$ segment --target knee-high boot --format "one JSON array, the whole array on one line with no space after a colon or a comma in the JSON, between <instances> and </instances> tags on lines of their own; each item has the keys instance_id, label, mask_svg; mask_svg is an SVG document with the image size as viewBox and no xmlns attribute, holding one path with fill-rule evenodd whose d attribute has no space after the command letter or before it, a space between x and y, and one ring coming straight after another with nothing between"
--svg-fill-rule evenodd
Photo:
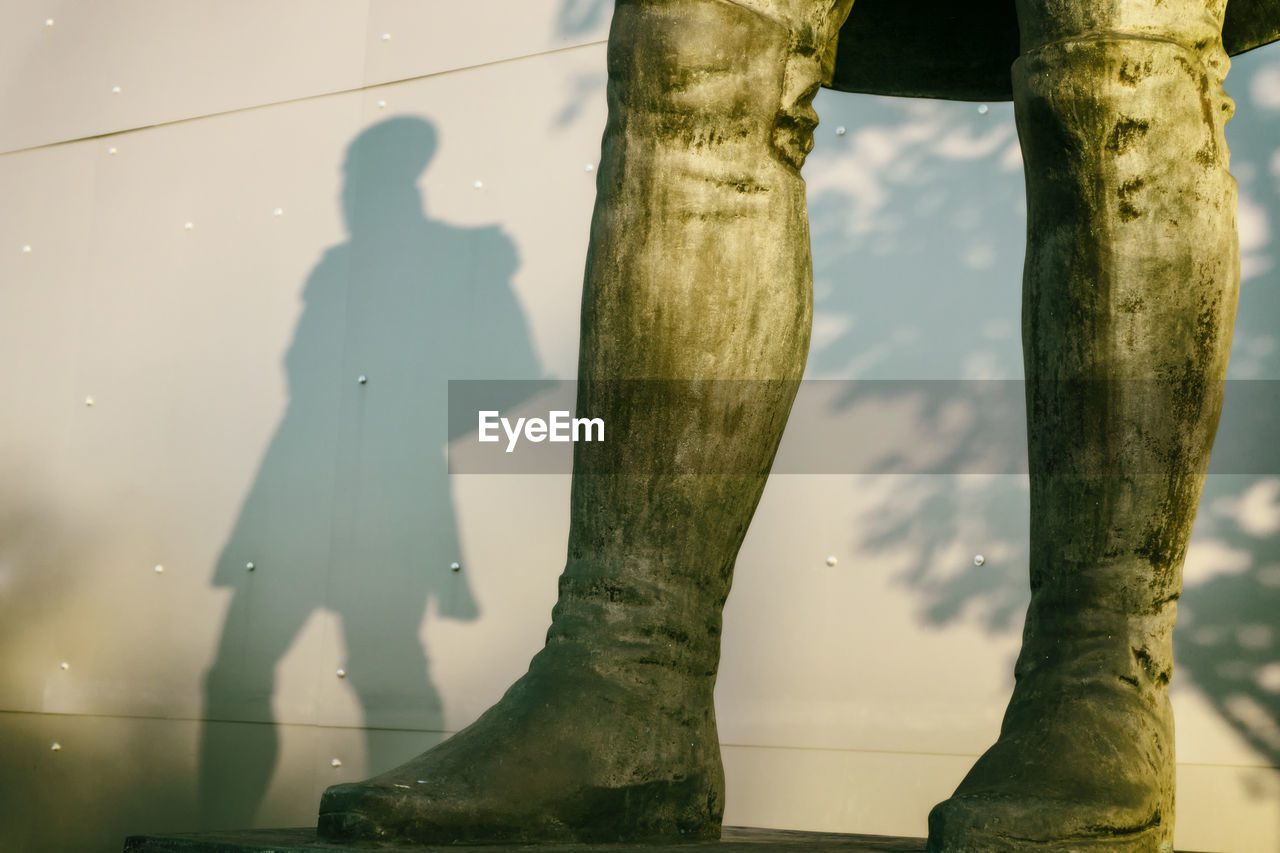
<instances>
[{"instance_id":1,"label":"knee-high boot","mask_svg":"<svg viewBox=\"0 0 1280 853\"><path fill-rule=\"evenodd\" d=\"M328 789L320 806L320 836L430 842L658 840L717 838L723 806L723 780L712 700L723 606L737 552L763 488L805 362L811 310L811 267L801 166L817 120L810 104L839 21L831 12L775 16L779 8L825 4L712 0L620 1L615 10L609 45L609 105L583 297L579 413L604 419L608 441L577 445L568 558L546 644L523 677L479 720L438 747L375 779Z\"/></svg>"},{"instance_id":2,"label":"knee-high boot","mask_svg":"<svg viewBox=\"0 0 1280 853\"><path fill-rule=\"evenodd\" d=\"M1238 281L1234 191L1222 129L1233 108L1220 86L1228 65L1219 38L1223 3L1143 1L1119 4L1023 1L1019 5L1024 51L1013 70L1018 128L1024 154L1029 214L1023 316L1031 481L1031 597L1013 694L997 741L930 817L931 851L1096 850L1171 851L1174 810L1173 722L1167 692L1172 670L1171 638L1185 552L1204 480L1221 403Z\"/></svg>"}]
</instances>

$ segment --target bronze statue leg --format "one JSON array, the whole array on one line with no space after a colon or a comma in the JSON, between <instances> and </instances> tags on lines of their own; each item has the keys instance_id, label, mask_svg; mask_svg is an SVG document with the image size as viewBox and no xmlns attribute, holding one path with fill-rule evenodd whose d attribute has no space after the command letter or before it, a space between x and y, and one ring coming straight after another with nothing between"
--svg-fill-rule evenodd
<instances>
[{"instance_id":1,"label":"bronze statue leg","mask_svg":"<svg viewBox=\"0 0 1280 853\"><path fill-rule=\"evenodd\" d=\"M609 105L583 298L579 409L628 434L625 441L578 446L568 556L546 645L520 680L480 720L439 746L378 778L328 789L320 806L319 834L331 840L362 838L424 842L667 840L718 838L723 807L723 778L712 700L719 650L720 618L736 554L763 488L806 358L811 310L811 267L801 163L812 144L812 98L819 85L823 58L852 0L621 0L616 7L609 44ZM615 380L659 380L623 386Z\"/></svg>"},{"instance_id":2,"label":"bronze statue leg","mask_svg":"<svg viewBox=\"0 0 1280 853\"><path fill-rule=\"evenodd\" d=\"M1023 52L1013 70L1018 126L1025 160L1029 213L1023 320L1031 473L1031 598L1013 694L996 744L981 757L952 797L930 814L930 851L1092 850L1171 851L1174 810L1174 742L1167 688L1172 668L1171 637L1185 551L1202 487L1221 402L1238 282L1234 191L1222 129L1233 108L1220 86L1229 64L1219 38L1225 0L1018 0Z\"/></svg>"}]
</instances>

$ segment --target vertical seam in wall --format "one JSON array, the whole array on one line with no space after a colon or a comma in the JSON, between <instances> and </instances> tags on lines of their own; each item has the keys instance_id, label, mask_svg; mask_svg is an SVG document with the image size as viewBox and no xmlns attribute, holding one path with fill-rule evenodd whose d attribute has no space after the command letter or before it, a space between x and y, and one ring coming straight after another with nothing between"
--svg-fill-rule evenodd
<instances>
[{"instance_id":1,"label":"vertical seam in wall","mask_svg":"<svg viewBox=\"0 0 1280 853\"><path fill-rule=\"evenodd\" d=\"M329 542L325 552L324 602L326 611L322 633L324 644L322 648L339 647L345 664L349 649L344 624L339 627L339 610L333 606L335 563L341 556L337 550L339 526L345 523L349 538L355 514L353 506L356 496L344 501L341 491L341 479L343 471L354 465L358 470L359 459L344 461L344 438L348 421L348 369L351 333L351 304L354 269L354 254L347 251L342 274L344 283L341 352L336 366L340 375L333 379L337 386L335 427L329 517ZM359 91L362 95L372 88L369 84L369 64L370 44L373 37L373 1L365 0L366 19ZM317 699L311 723L318 726L325 690L327 668L323 659L314 674ZM354 129L356 135L362 132L367 123L366 98L362 96L358 99L357 116ZM352 176L343 173L343 194L347 191L345 184ZM312 761L314 772L319 773L321 761ZM300 324L307 308L305 301L298 319ZM345 508L348 518L339 517ZM354 192L358 195L361 188L357 185ZM359 447L358 439L352 447ZM294 335L299 332L295 324Z\"/></svg>"}]
</instances>

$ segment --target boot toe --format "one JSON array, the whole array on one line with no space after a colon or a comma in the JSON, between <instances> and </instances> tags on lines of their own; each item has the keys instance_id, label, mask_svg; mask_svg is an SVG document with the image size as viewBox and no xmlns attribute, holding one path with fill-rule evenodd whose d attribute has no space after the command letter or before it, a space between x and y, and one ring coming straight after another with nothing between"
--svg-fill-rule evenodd
<instances>
[{"instance_id":1,"label":"boot toe","mask_svg":"<svg viewBox=\"0 0 1280 853\"><path fill-rule=\"evenodd\" d=\"M393 812L393 807L387 800L385 794L375 787L358 784L342 784L327 788L321 799L317 831L319 839L334 841L375 840L386 836L381 820L377 816L384 816Z\"/></svg>"},{"instance_id":2,"label":"boot toe","mask_svg":"<svg viewBox=\"0 0 1280 853\"><path fill-rule=\"evenodd\" d=\"M1030 848L1047 853L1130 853L1162 853L1173 849L1163 825L1164 817L1158 810L1142 813L1108 804L1046 800L1034 797L989 792L972 794L958 794L934 807L929 816L928 853L969 853L980 850L986 853L1016 853Z\"/></svg>"}]
</instances>

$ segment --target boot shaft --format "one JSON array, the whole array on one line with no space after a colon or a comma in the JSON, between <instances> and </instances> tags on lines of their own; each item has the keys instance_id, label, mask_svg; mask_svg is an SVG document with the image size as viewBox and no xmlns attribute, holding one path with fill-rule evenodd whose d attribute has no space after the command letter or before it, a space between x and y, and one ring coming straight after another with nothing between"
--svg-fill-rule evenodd
<instances>
[{"instance_id":1,"label":"boot shaft","mask_svg":"<svg viewBox=\"0 0 1280 853\"><path fill-rule=\"evenodd\" d=\"M576 445L568 558L547 646L671 695L685 689L709 693L719 656L720 618L737 554L761 494L803 370L808 347L812 305L811 263L803 179L798 174L818 120L811 104L848 3L799 0L622 0L616 5L609 45L609 116L604 136L583 295L578 410L604 419L610 441Z\"/></svg>"}]
</instances>

